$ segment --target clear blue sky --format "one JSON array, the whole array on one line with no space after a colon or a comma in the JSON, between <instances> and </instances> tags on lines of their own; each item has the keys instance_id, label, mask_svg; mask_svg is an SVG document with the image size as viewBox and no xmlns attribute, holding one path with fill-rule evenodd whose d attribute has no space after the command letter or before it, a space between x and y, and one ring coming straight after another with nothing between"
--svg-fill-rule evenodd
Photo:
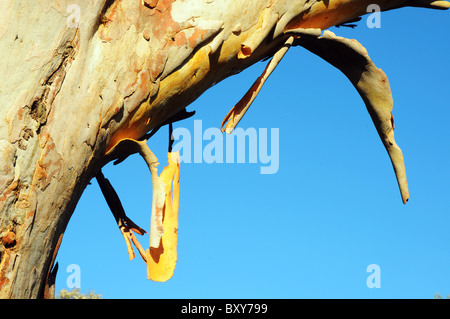
<instances>
[{"instance_id":1,"label":"clear blue sky","mask_svg":"<svg viewBox=\"0 0 450 319\"><path fill-rule=\"evenodd\" d=\"M381 29L368 29L365 17L356 29L330 28L338 35L359 40L367 49L374 63L388 74L394 98L395 137L404 154L410 190L410 201L403 206L390 161L360 97L350 83L337 69L300 47L291 49L266 84L239 126L245 128L279 128L279 171L272 175L260 175L261 163L185 164L181 166L178 261L173 278L164 284L146 280L146 266L139 256L129 262L125 244L95 180L87 187L67 228L57 259L59 266L56 291L66 288L67 266L76 263L81 269L81 292L92 290L106 298L432 298L435 293L450 294L450 102L449 98L450 80L450 12L408 8L382 14ZM150 222L151 178L144 161L136 155L117 166L109 165L102 171L115 187L130 218L148 231ZM240 99L266 65L259 63L251 68L213 87L187 109L197 111L195 117L174 125L192 130L194 120L202 120L203 128L218 127L230 108ZM161 168L166 165L167 128L163 128L148 144L161 161ZM382 287L369 289L366 284L369 264L380 265ZM141 238L142 247L148 247L149 239L147 235Z\"/></svg>"}]
</instances>

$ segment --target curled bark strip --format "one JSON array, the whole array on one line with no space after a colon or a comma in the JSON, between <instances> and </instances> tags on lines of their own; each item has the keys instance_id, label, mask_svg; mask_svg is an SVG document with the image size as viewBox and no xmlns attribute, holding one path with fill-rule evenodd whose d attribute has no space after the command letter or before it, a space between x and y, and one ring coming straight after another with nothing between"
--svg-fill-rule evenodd
<instances>
[{"instance_id":1,"label":"curled bark strip","mask_svg":"<svg viewBox=\"0 0 450 319\"><path fill-rule=\"evenodd\" d=\"M152 181L153 194L152 195L152 206L150 226L150 247L154 247L157 248L164 233L163 222L163 213L165 198L164 183L158 175L157 171L158 161L156 157L147 145L145 140L141 141L133 141L138 144L139 149L139 153L143 158L147 164L151 173Z\"/></svg>"},{"instance_id":2,"label":"curled bark strip","mask_svg":"<svg viewBox=\"0 0 450 319\"><path fill-rule=\"evenodd\" d=\"M273 57L267 65L263 73L254 83L244 96L230 111L225 117L222 122L221 127L221 132L231 133L238 124L256 98L268 78L273 72L294 42L294 39L302 36L309 37L319 37L323 31L319 28L310 28L306 29L300 28L285 31L285 34L289 35L289 37L281 48L275 53ZM226 123L225 129L223 128Z\"/></svg>"},{"instance_id":3,"label":"curled bark strip","mask_svg":"<svg viewBox=\"0 0 450 319\"><path fill-rule=\"evenodd\" d=\"M273 57L267 65L263 73L257 79L241 100L235 105L225 117L222 122L221 127L222 132L225 130L226 133L232 133L234 129L238 124L247 111L250 106L253 102L260 91L262 87L270 75L275 69L281 60L285 55L293 43L295 37L290 36L283 47L275 53ZM225 129L223 128L226 123Z\"/></svg>"},{"instance_id":4,"label":"curled bark strip","mask_svg":"<svg viewBox=\"0 0 450 319\"><path fill-rule=\"evenodd\" d=\"M272 30L274 24L275 25L279 18L279 14L271 7L266 7L263 11L260 16L257 24L257 28L254 32L241 46L241 50L238 54L238 59L245 59L251 56L252 54L261 43L269 34Z\"/></svg>"},{"instance_id":5,"label":"curled bark strip","mask_svg":"<svg viewBox=\"0 0 450 319\"><path fill-rule=\"evenodd\" d=\"M394 169L401 194L403 203L407 202L409 198L409 193L403 156L401 151L395 142L394 137L394 122L392 114L393 105L393 101L387 76L382 70L377 68L370 58L366 50L360 43L355 40L351 40L336 36L331 31L325 31L322 37L316 39L310 38L301 38L295 43L304 47L313 53L319 56L343 72L349 79L355 87L365 103L368 111L371 117L381 139L390 157Z\"/></svg>"}]
</instances>

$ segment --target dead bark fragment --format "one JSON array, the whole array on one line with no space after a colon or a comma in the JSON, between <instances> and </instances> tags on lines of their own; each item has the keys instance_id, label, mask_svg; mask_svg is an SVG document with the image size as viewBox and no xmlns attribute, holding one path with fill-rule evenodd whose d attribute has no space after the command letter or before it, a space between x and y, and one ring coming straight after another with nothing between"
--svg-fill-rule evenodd
<instances>
[{"instance_id":1,"label":"dead bark fragment","mask_svg":"<svg viewBox=\"0 0 450 319\"><path fill-rule=\"evenodd\" d=\"M390 157L394 169L401 194L403 203L407 202L409 198L409 194L404 161L402 153L400 149L395 142L394 137L394 121L392 113L393 105L393 101L389 84L387 77L383 71L375 66L364 47L355 40L351 40L335 36L331 31L325 31L322 37L317 39L304 37L298 39L297 44L302 46L325 60L343 72L349 79L355 87L365 103L369 113L380 137Z\"/></svg>"},{"instance_id":2,"label":"dead bark fragment","mask_svg":"<svg viewBox=\"0 0 450 319\"><path fill-rule=\"evenodd\" d=\"M143 249L138 241L135 237L133 233L134 232L140 235L144 235L146 233L145 230L136 225L125 213L124 209L118 196L108 179L103 176L102 172L99 172L96 176L97 181L104 196L110 209L123 236L125 240L130 260L135 259L134 249L133 251L132 243L135 245L144 261L146 261L145 254Z\"/></svg>"}]
</instances>

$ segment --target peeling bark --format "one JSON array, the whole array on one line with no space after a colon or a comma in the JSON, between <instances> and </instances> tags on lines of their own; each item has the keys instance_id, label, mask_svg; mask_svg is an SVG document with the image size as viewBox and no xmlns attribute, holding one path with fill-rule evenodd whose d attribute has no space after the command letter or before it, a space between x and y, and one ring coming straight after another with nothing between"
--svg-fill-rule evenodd
<instances>
[{"instance_id":1,"label":"peeling bark","mask_svg":"<svg viewBox=\"0 0 450 319\"><path fill-rule=\"evenodd\" d=\"M282 57L287 44L301 45L326 59L343 71L359 91L368 108L384 144L392 158L404 201L407 197L403 168L396 164L399 157L392 135L393 125L390 100L380 108L372 95L372 79L387 84L387 78L375 68L361 48L354 48L353 53L364 58L361 65L354 66L336 62L322 48L340 43L351 49L350 40L338 40L326 32L321 38L307 33L309 29L323 30L364 15L369 4L378 4L382 10L411 6L446 9L450 6L448 1L404 0L382 1L331 0L327 1L247 0L243 6L240 0L207 1L179 0L80 0L74 8L69 0L43 0L32 2L19 0L2 2L4 17L0 23L0 50L8 54L3 56L1 65L0 112L0 298L37 298L52 295L53 262L64 231L84 188L105 164L113 160L122 160L131 153L129 149L119 147L121 141L128 140L140 141L150 131L159 127L180 113L209 87L263 59L273 57L267 73L258 80L252 92L257 92ZM362 67L367 78L359 82L355 75ZM254 95L238 113L242 116L253 101Z\"/></svg>"}]
</instances>

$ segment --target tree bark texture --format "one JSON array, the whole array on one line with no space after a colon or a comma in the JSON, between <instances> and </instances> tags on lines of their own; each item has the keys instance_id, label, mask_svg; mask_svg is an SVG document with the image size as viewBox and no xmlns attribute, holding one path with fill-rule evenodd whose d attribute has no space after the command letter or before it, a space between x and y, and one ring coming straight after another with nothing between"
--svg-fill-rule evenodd
<instances>
[{"instance_id":1,"label":"tree bark texture","mask_svg":"<svg viewBox=\"0 0 450 319\"><path fill-rule=\"evenodd\" d=\"M211 86L263 59L273 57L266 74L257 81L251 93L226 119L235 120L227 129L233 128L252 101L251 94L257 93L265 79L283 55L283 49L292 45L303 45L343 71L362 95L396 169L398 155L393 139L389 106L381 111L370 104L388 103L390 99L368 89L372 82L383 83L380 92L388 90L385 75L377 70L364 51L354 43L341 40L328 33L318 40L322 30L366 14L369 4L378 4L383 11L408 5L444 9L449 5L447 1L363 0L148 0L41 0L37 1L3 0L1 4L2 18L0 22L1 77L0 99L0 298L40 298L47 294L48 284L51 280L53 263L66 226L85 187L107 162L128 156L117 144L124 139L139 139L183 110ZM358 59L356 68L346 65L327 50L327 41L335 43L337 52L350 52ZM404 203L407 199L406 181L400 163L398 176Z\"/></svg>"}]
</instances>

